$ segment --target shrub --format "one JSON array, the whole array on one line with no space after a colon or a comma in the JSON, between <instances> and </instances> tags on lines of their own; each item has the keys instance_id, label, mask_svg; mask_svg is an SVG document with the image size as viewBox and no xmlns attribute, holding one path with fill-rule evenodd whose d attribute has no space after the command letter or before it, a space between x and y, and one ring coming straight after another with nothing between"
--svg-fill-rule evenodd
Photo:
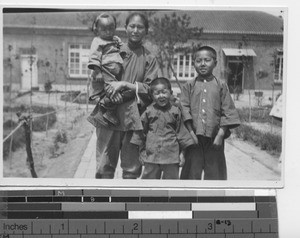
<instances>
[{"instance_id":1,"label":"shrub","mask_svg":"<svg viewBox=\"0 0 300 238\"><path fill-rule=\"evenodd\" d=\"M67 144L68 140L66 131L62 130L60 130L55 134L54 139L54 151L52 153L56 152L59 148L59 143L62 143Z\"/></svg>"},{"instance_id":2,"label":"shrub","mask_svg":"<svg viewBox=\"0 0 300 238\"><path fill-rule=\"evenodd\" d=\"M237 137L242 139L245 141L249 141L253 143L257 146L266 151L280 153L282 149L282 139L280 135L273 134L268 132L264 132L254 129L250 126L242 124L238 127L234 129L234 133L235 133Z\"/></svg>"},{"instance_id":3,"label":"shrub","mask_svg":"<svg viewBox=\"0 0 300 238\"><path fill-rule=\"evenodd\" d=\"M32 130L35 131L45 131L47 129L53 126L57 119L55 112L50 114L46 115L40 117L34 118L32 125ZM47 119L48 121L48 128L47 127ZM47 118L48 116L48 120Z\"/></svg>"},{"instance_id":4,"label":"shrub","mask_svg":"<svg viewBox=\"0 0 300 238\"><path fill-rule=\"evenodd\" d=\"M277 126L282 126L282 122L278 121L280 120L272 119L272 116L269 115L271 110L271 107L269 106L261 108L262 107L255 107L251 109L251 120L252 122L267 123L273 124ZM237 108L239 115L242 122L249 122L249 108Z\"/></svg>"},{"instance_id":5,"label":"shrub","mask_svg":"<svg viewBox=\"0 0 300 238\"><path fill-rule=\"evenodd\" d=\"M8 154L9 155L11 139L12 137L12 148L11 146L12 151L15 151L22 146L25 145L25 140L24 131L23 127L20 127L12 136L3 143L3 159L7 159ZM3 137L4 138L11 132L10 125L7 130L4 126ZM15 121L14 123L14 128L18 125ZM3 124L6 126L7 122Z\"/></svg>"},{"instance_id":6,"label":"shrub","mask_svg":"<svg viewBox=\"0 0 300 238\"><path fill-rule=\"evenodd\" d=\"M33 127L32 128L33 131L45 131L47 126L47 119L48 121L48 129L52 127L57 120L56 113L52 113L50 114L34 118L33 122L32 123ZM32 105L31 109L33 113L40 114L46 114L46 113L55 111L55 108L50 106L34 105ZM4 112L19 112L23 113L24 112L28 112L31 108L27 105L21 105L10 108L8 106L4 107ZM7 123L9 122L4 122Z\"/></svg>"},{"instance_id":7,"label":"shrub","mask_svg":"<svg viewBox=\"0 0 300 238\"><path fill-rule=\"evenodd\" d=\"M8 120L3 123L3 127L4 131L6 129L11 129L15 128L18 124L18 123L14 121L9 119L10 120Z\"/></svg>"},{"instance_id":8,"label":"shrub","mask_svg":"<svg viewBox=\"0 0 300 238\"><path fill-rule=\"evenodd\" d=\"M79 91L69 91L62 95L61 95L60 99L63 101L71 102L81 104L86 104L87 98L87 93L82 93ZM94 100L95 101L90 101L87 103L91 104L95 104L98 103ZM81 93L81 94L79 97L78 95ZM74 102L75 97L76 99Z\"/></svg>"},{"instance_id":9,"label":"shrub","mask_svg":"<svg viewBox=\"0 0 300 238\"><path fill-rule=\"evenodd\" d=\"M71 102L80 94L80 91L69 91L64 94L60 96L62 97L60 98L62 101L66 101Z\"/></svg>"},{"instance_id":10,"label":"shrub","mask_svg":"<svg viewBox=\"0 0 300 238\"><path fill-rule=\"evenodd\" d=\"M54 139L54 143L58 143L58 142L66 144L68 142L67 135L66 131L64 130L59 130L55 135Z\"/></svg>"}]
</instances>

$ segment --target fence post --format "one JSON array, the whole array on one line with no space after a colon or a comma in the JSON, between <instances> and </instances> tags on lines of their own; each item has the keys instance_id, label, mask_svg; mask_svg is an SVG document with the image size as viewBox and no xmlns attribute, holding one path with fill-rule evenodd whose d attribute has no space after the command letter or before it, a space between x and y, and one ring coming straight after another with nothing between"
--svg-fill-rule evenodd
<instances>
[{"instance_id":1,"label":"fence post","mask_svg":"<svg viewBox=\"0 0 300 238\"><path fill-rule=\"evenodd\" d=\"M23 125L25 133L25 138L27 157L27 163L29 164L29 168L32 176L33 178L37 178L37 175L35 171L34 164L31 147L31 131L30 127L31 119L32 119L30 115L22 115L21 113L17 113L18 118L19 116L19 121L24 121Z\"/></svg>"}]
</instances>

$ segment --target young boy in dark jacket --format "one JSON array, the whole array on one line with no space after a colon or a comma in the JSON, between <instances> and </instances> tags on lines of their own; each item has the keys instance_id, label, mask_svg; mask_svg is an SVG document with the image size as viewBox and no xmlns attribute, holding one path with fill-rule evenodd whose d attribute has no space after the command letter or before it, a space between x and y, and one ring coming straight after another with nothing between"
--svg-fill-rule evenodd
<instances>
[{"instance_id":1,"label":"young boy in dark jacket","mask_svg":"<svg viewBox=\"0 0 300 238\"><path fill-rule=\"evenodd\" d=\"M240 122L239 116L229 92L227 84L223 81L218 79L213 75L213 71L217 64L217 55L214 48L207 46L203 46L196 50L193 56L194 66L198 74L196 78L187 82L182 89L181 96L181 100L184 122L188 130L199 145L187 148L185 156L186 162L181 173L181 179L202 179L202 174L204 171L204 179L209 180L227 180L227 173L224 149L224 141L230 134L229 129L239 126Z\"/></svg>"}]
</instances>

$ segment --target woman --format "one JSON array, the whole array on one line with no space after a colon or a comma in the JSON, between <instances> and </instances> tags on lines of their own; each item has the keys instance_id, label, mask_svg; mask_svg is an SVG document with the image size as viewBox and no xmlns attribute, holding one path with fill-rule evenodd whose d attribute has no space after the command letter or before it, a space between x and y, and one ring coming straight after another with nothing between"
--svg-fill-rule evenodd
<instances>
[{"instance_id":1,"label":"woman","mask_svg":"<svg viewBox=\"0 0 300 238\"><path fill-rule=\"evenodd\" d=\"M139 161L139 154L138 147L130 143L133 131L142 129L142 124L140 118L140 113L151 101L149 93L149 84L153 79L158 77L158 65L155 58L143 45L143 40L148 32L149 24L147 19L143 14L136 12L129 15L126 20L125 28L128 39L128 43L123 46L121 51L126 53L123 65L124 70L121 81L111 82L105 89L111 99L115 103L120 103L117 108L117 115L120 121L119 126L108 126L101 125L96 129L97 137L97 144L96 157L97 163L96 178L101 178L106 179L113 178L117 164L119 156L121 160L122 176L125 179L134 179L139 177L141 173L141 165ZM125 90L137 95L137 97L129 101L122 103L122 97L120 92ZM139 99L142 106L138 106Z\"/></svg>"}]
</instances>

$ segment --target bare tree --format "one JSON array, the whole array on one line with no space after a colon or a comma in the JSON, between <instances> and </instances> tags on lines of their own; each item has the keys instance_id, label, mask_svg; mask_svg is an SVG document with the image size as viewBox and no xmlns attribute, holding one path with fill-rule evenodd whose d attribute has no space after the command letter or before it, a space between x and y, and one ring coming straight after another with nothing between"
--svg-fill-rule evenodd
<instances>
[{"instance_id":1,"label":"bare tree","mask_svg":"<svg viewBox=\"0 0 300 238\"><path fill-rule=\"evenodd\" d=\"M182 52L186 54L191 52L201 44L192 42L192 43L186 46L183 44L197 37L197 41L202 33L202 28L194 27L190 27L191 17L186 14L178 14L174 12L170 14L165 14L161 17L155 16L150 20L152 29L150 32L150 41L157 46L157 52L156 56L161 70L166 69L167 77L170 78L171 74L173 74L180 88L181 88L180 84L173 67L174 57L177 52Z\"/></svg>"}]
</instances>

